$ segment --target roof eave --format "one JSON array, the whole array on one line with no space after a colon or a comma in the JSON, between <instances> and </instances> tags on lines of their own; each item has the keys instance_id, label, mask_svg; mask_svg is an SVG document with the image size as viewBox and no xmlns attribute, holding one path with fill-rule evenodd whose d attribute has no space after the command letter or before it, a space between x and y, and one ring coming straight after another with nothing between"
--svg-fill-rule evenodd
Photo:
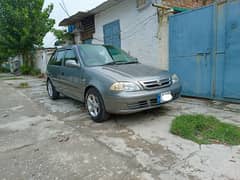
<instances>
[{"instance_id":1,"label":"roof eave","mask_svg":"<svg viewBox=\"0 0 240 180\"><path fill-rule=\"evenodd\" d=\"M79 12L68 18L66 18L58 24L60 25L58 26L66 26L71 25L89 16L98 14L99 13L123 1L119 0L106 0L106 1L94 8L87 12Z\"/></svg>"},{"instance_id":2,"label":"roof eave","mask_svg":"<svg viewBox=\"0 0 240 180\"><path fill-rule=\"evenodd\" d=\"M59 26L66 26L71 25L91 15L93 15L89 12L83 12L79 11L79 12L73 15L68 18L66 18L59 23Z\"/></svg>"}]
</instances>

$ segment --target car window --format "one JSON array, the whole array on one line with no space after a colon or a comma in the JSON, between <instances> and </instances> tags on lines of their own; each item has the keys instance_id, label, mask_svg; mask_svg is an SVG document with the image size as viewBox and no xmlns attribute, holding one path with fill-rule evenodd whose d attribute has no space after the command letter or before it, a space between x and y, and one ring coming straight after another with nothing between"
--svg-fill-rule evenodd
<instances>
[{"instance_id":1,"label":"car window","mask_svg":"<svg viewBox=\"0 0 240 180\"><path fill-rule=\"evenodd\" d=\"M79 45L79 50L81 58L86 66L98 66L103 65L110 62L114 62L113 61L110 55L107 50L104 46L100 46L86 45L81 45L80 47Z\"/></svg>"},{"instance_id":2,"label":"car window","mask_svg":"<svg viewBox=\"0 0 240 180\"><path fill-rule=\"evenodd\" d=\"M78 62L77 57L74 51L75 50L70 49L72 50L67 50L65 55L64 62L64 66L67 60L75 60L77 64Z\"/></svg>"},{"instance_id":3,"label":"car window","mask_svg":"<svg viewBox=\"0 0 240 180\"><path fill-rule=\"evenodd\" d=\"M61 66L62 62L62 61L64 58L65 51L57 51L51 58L49 62L50 65L54 65Z\"/></svg>"},{"instance_id":4,"label":"car window","mask_svg":"<svg viewBox=\"0 0 240 180\"><path fill-rule=\"evenodd\" d=\"M59 51L58 53L57 51L56 59L54 65L62 66L61 65L64 58L65 52L66 51Z\"/></svg>"},{"instance_id":5,"label":"car window","mask_svg":"<svg viewBox=\"0 0 240 180\"><path fill-rule=\"evenodd\" d=\"M51 57L48 64L51 65L53 65L56 60L56 56L57 52L54 52L54 53Z\"/></svg>"},{"instance_id":6,"label":"car window","mask_svg":"<svg viewBox=\"0 0 240 180\"><path fill-rule=\"evenodd\" d=\"M114 60L115 61L129 62L133 62L137 61L137 59L129 55L124 51L120 49L116 48L112 46L106 46L107 49L110 54Z\"/></svg>"}]
</instances>

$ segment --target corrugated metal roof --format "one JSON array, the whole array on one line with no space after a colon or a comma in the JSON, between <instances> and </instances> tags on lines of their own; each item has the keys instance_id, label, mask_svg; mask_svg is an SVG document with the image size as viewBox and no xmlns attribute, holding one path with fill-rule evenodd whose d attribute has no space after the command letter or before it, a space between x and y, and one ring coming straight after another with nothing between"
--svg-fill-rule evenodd
<instances>
[{"instance_id":1,"label":"corrugated metal roof","mask_svg":"<svg viewBox=\"0 0 240 180\"><path fill-rule=\"evenodd\" d=\"M80 20L90 15L88 12L79 12L75 14L74 15L69 17L70 18L66 18L59 23L59 26L67 26L73 24L79 20Z\"/></svg>"},{"instance_id":2,"label":"corrugated metal roof","mask_svg":"<svg viewBox=\"0 0 240 180\"><path fill-rule=\"evenodd\" d=\"M68 18L66 18L59 23L59 26L67 26L75 23L89 16L97 14L107 9L108 9L117 4L124 1L125 0L108 0L104 2L95 8L94 8L87 12L82 12L80 11L72 16L71 16Z\"/></svg>"}]
</instances>

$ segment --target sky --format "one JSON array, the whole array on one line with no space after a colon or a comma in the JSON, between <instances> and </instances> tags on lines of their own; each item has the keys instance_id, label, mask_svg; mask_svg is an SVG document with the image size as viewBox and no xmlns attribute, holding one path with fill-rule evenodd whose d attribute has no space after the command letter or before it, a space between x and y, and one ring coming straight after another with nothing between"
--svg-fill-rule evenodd
<instances>
[{"instance_id":1,"label":"sky","mask_svg":"<svg viewBox=\"0 0 240 180\"><path fill-rule=\"evenodd\" d=\"M54 8L51 14L50 18L56 19L55 20L56 22L54 27L60 29L64 27L58 27L59 22L68 17L68 16L61 7L59 3L60 3L64 2L69 15L73 15L79 11L87 11L97 6L107 0L45 0L44 7L47 7L51 2L54 6ZM54 47L54 43L56 40L55 36L51 33L49 33L45 36L44 41L44 47Z\"/></svg>"}]
</instances>

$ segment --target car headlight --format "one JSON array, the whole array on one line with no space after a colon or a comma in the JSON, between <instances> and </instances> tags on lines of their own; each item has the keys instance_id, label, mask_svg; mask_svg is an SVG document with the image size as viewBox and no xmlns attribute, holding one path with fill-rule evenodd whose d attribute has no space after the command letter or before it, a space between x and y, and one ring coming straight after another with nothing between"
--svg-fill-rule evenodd
<instances>
[{"instance_id":1,"label":"car headlight","mask_svg":"<svg viewBox=\"0 0 240 180\"><path fill-rule=\"evenodd\" d=\"M173 84L179 82L179 77L175 74L173 74L172 77L172 82Z\"/></svg>"},{"instance_id":2,"label":"car headlight","mask_svg":"<svg viewBox=\"0 0 240 180\"><path fill-rule=\"evenodd\" d=\"M129 92L136 91L142 90L141 89L137 84L130 82L116 82L118 83L114 83L110 88L110 90L115 91L125 91Z\"/></svg>"}]
</instances>

